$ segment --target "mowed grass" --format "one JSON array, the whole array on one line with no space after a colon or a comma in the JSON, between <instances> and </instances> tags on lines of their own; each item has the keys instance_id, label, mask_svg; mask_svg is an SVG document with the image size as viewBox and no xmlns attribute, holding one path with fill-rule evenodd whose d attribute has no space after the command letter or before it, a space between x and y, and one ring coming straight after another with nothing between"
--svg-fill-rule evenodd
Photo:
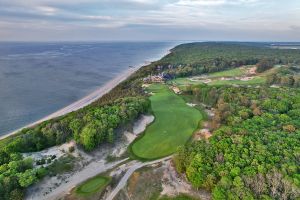
<instances>
[{"instance_id":1,"label":"mowed grass","mask_svg":"<svg viewBox=\"0 0 300 200\"><path fill-rule=\"evenodd\" d=\"M227 84L244 84L244 82L242 81L234 80L236 81L223 81L215 80L215 79L223 77L238 77L246 74L247 72L247 68L253 67L251 66L243 66L245 67L241 67L227 70L223 71L206 74L208 76L202 79L204 80L207 79L212 79L212 81L210 84L216 85ZM203 82L204 81L198 80L200 81L191 81L190 78L192 77L185 77L181 78L177 78L173 80L172 80L168 83L173 83L177 85L179 88L183 89L188 85L197 85ZM255 81L250 81L250 83L251 85L254 82L259 81L257 80ZM249 81L245 81L245 82L249 82Z\"/></svg>"},{"instance_id":2,"label":"mowed grass","mask_svg":"<svg viewBox=\"0 0 300 200\"><path fill-rule=\"evenodd\" d=\"M75 189L75 193L78 195L83 196L89 196L98 192L102 192L103 189L110 183L111 179L110 177L100 176L96 176L86 181L80 185Z\"/></svg>"},{"instance_id":3,"label":"mowed grass","mask_svg":"<svg viewBox=\"0 0 300 200\"><path fill-rule=\"evenodd\" d=\"M252 79L247 81L237 80L222 80L212 79L212 81L207 85L230 85L234 84L239 85L249 85L264 84L266 81L266 77L263 75L259 76L256 76ZM180 89L184 89L186 85L197 85L202 84L202 81L191 81L187 78L177 78L171 81L173 83L179 87ZM209 76L208 78L210 78Z\"/></svg>"},{"instance_id":4,"label":"mowed grass","mask_svg":"<svg viewBox=\"0 0 300 200\"><path fill-rule=\"evenodd\" d=\"M245 81L241 80L222 80L219 78L224 77L231 78L236 77L240 77L247 74L247 68L253 67L250 65L246 66L232 69L213 73L207 74L207 76L203 78L203 80L195 81L191 81L190 78L192 77L177 78L173 80L170 81L171 84L173 84L177 85L180 89L184 89L186 86L191 85L197 85L202 84L204 80L210 79L212 81L206 84L210 85L234 85L232 84L239 85L255 85L262 84L266 83L266 76L269 74L274 73L277 68L273 68L253 77L253 79Z\"/></svg>"},{"instance_id":5,"label":"mowed grass","mask_svg":"<svg viewBox=\"0 0 300 200\"><path fill-rule=\"evenodd\" d=\"M247 71L245 67L238 67L240 68L236 68L223 71L211 73L209 74L209 78L225 77L241 76L242 75L246 74L246 70Z\"/></svg>"},{"instance_id":6,"label":"mowed grass","mask_svg":"<svg viewBox=\"0 0 300 200\"><path fill-rule=\"evenodd\" d=\"M178 146L185 144L198 126L202 116L198 110L187 105L181 97L173 93L166 85L158 84L154 84L149 87L150 91L154 93L154 95L150 97L152 110L155 116L155 120L146 130L144 134L131 145L131 152L136 156L142 159L151 160L169 155L175 152Z\"/></svg>"},{"instance_id":7,"label":"mowed grass","mask_svg":"<svg viewBox=\"0 0 300 200\"><path fill-rule=\"evenodd\" d=\"M185 90L186 86L191 85L198 85L199 83L199 81L192 81L188 79L190 78L178 78L174 79L168 82L168 84L174 85L172 84L174 84L179 88L182 90Z\"/></svg>"}]
</instances>

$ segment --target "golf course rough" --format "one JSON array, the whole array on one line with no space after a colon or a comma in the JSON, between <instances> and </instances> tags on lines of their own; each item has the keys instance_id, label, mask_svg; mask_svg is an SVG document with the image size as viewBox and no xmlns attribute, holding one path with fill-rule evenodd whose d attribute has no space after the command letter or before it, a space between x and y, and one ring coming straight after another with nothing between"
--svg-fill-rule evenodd
<instances>
[{"instance_id":1,"label":"golf course rough","mask_svg":"<svg viewBox=\"0 0 300 200\"><path fill-rule=\"evenodd\" d=\"M147 128L144 134L133 143L131 147L131 152L136 156L143 159L154 159L170 155L176 151L178 146L185 144L197 128L202 117L201 113L196 109L187 105L185 101L179 96L172 92L166 85L160 84L152 84L149 88L150 92L155 93L150 98L152 110L156 120L150 125Z\"/></svg>"}]
</instances>

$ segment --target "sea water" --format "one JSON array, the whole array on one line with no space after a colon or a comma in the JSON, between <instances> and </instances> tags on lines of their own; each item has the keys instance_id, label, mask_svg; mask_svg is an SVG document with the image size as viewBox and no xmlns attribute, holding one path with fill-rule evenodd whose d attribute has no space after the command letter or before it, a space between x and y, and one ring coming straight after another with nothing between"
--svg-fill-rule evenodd
<instances>
[{"instance_id":1,"label":"sea water","mask_svg":"<svg viewBox=\"0 0 300 200\"><path fill-rule=\"evenodd\" d=\"M28 43L6 43L0 43L0 136L22 127L46 116L84 97L100 86L124 72L131 66L138 66L148 61L152 61L158 59L166 53L168 49L172 48L175 44L174 42L90 42Z\"/></svg>"}]
</instances>

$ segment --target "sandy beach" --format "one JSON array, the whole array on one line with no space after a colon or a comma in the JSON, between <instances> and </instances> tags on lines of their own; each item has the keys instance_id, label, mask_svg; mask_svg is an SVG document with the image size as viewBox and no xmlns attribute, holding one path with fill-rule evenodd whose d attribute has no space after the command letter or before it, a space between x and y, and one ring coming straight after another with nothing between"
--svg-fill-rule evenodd
<instances>
[{"instance_id":1,"label":"sandy beach","mask_svg":"<svg viewBox=\"0 0 300 200\"><path fill-rule=\"evenodd\" d=\"M62 116L71 112L74 111L78 110L90 104L100 98L104 95L112 90L112 89L125 80L135 72L142 67L148 65L154 61L145 61L145 62L141 64L136 66L130 67L119 75L113 79L101 86L90 94L75 102L49 115L45 117L27 125L22 127L7 134L0 136L0 140L4 139L17 133L23 129L26 128L32 127L44 121L58 117ZM170 53L173 46L172 46L164 53L158 58L154 59L150 59L153 60L159 59Z\"/></svg>"},{"instance_id":2,"label":"sandy beach","mask_svg":"<svg viewBox=\"0 0 300 200\"><path fill-rule=\"evenodd\" d=\"M0 137L0 141L1 140L15 134L21 130L25 128L31 127L36 125L44 121L55 118L80 109L90 104L100 98L105 94L112 90L115 87L123 81L125 80L131 75L143 66L141 64L140 66L128 68L128 70L127 70L97 89L95 91L81 99L57 111L39 120L32 123Z\"/></svg>"}]
</instances>

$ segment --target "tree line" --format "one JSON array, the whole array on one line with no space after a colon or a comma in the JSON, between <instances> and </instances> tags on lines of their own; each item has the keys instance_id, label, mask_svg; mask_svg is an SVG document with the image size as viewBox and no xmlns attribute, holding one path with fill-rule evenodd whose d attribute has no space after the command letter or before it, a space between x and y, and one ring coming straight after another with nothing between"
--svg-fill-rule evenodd
<instances>
[{"instance_id":1,"label":"tree line","mask_svg":"<svg viewBox=\"0 0 300 200\"><path fill-rule=\"evenodd\" d=\"M300 65L300 50L288 49L278 49L270 48L269 44L265 43L248 43L216 42L205 42L201 43L192 43L179 45L170 51L172 52L154 64L160 67L158 68L174 77L180 77L191 76L208 73L220 71L232 68L240 67L246 65L257 65L258 69L258 73L264 71L276 65L286 65L291 64Z\"/></svg>"},{"instance_id":2,"label":"tree line","mask_svg":"<svg viewBox=\"0 0 300 200\"><path fill-rule=\"evenodd\" d=\"M113 143L115 136L115 130L119 127L132 121L141 113L146 112L149 106L149 100L143 97L127 97L118 99L109 104L102 106L90 106L77 112L72 113L64 117L45 122L35 127L22 130L19 135L1 147L0 154L0 195L1 199L22 199L24 189L32 184L36 182L47 174L47 168L33 168L34 161L29 158L23 158L21 153L26 152L39 151L52 146L58 145L73 139L86 150L89 151L94 149L103 143Z\"/></svg>"}]
</instances>

